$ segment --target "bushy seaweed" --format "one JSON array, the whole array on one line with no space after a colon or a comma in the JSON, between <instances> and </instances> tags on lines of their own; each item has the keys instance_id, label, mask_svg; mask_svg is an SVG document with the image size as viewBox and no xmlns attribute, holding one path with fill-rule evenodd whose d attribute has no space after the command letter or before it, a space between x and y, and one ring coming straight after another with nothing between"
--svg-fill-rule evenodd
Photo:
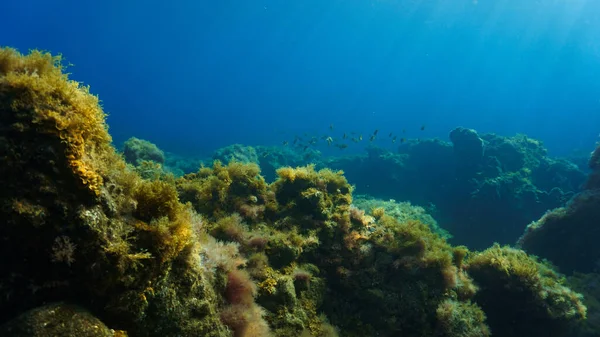
<instances>
[{"instance_id":1,"label":"bushy seaweed","mask_svg":"<svg viewBox=\"0 0 600 337\"><path fill-rule=\"evenodd\" d=\"M267 208L271 207L271 199L266 192L267 185L264 179L260 174L260 168L255 164L251 163L231 162L227 165L223 165L220 161L215 161L212 168L204 167L200 168L198 172L186 175L177 181L177 189L182 201L192 203L197 211L213 219L236 212L244 216L247 220L258 221L262 219Z\"/></svg>"},{"instance_id":2,"label":"bushy seaweed","mask_svg":"<svg viewBox=\"0 0 600 337\"><path fill-rule=\"evenodd\" d=\"M154 144L146 140L144 140L134 137L132 137L123 143L123 154L126 162L136 166L140 165L144 161L150 161L159 164L164 164L165 160L165 154Z\"/></svg>"},{"instance_id":3,"label":"bushy seaweed","mask_svg":"<svg viewBox=\"0 0 600 337\"><path fill-rule=\"evenodd\" d=\"M537 261L534 257L528 256L524 251L504 246L495 245L485 251L472 255L468 261L467 270L479 288L473 300L480 305L487 315L489 324L495 336L525 336L532 335L555 336L562 336L566 334L576 321L586 319L586 309L581 300L581 296L568 288L565 279L555 271L548 264Z\"/></svg>"},{"instance_id":4,"label":"bushy seaweed","mask_svg":"<svg viewBox=\"0 0 600 337\"><path fill-rule=\"evenodd\" d=\"M54 300L73 302L97 314L108 326L126 330L132 335L188 335L227 336L229 331L221 322L219 314L224 293L218 286L218 279L201 266L199 254L201 221L191 208L179 203L177 189L165 181L146 181L130 169L112 147L98 99L88 89L64 75L60 57L36 51L24 56L11 49L0 49L0 153L4 159L0 168L1 200L0 215L4 222L0 235L12 242L2 246L0 253L11 258L0 272L0 283L4 292L11 295L0 300L0 321L5 321L26 310Z\"/></svg>"}]
</instances>

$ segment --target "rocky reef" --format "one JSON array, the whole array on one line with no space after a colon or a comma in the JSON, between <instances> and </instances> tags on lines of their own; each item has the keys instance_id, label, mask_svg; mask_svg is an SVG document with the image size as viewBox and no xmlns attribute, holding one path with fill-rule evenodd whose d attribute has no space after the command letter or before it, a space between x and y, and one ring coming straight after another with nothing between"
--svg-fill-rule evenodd
<instances>
[{"instance_id":1,"label":"rocky reef","mask_svg":"<svg viewBox=\"0 0 600 337\"><path fill-rule=\"evenodd\" d=\"M88 88L68 78L58 57L35 51L25 56L11 49L0 49L0 185L0 210L3 265L0 276L0 332L38 336L56 333L76 336L351 336L432 336L441 337L546 335L560 337L577 328L587 315L580 298L550 266L516 249L496 246L482 252L471 252L464 246L454 247L433 230L422 213L395 214L381 206L365 211L353 205L353 189L343 172L309 166L277 168L275 181L268 183L256 163L216 162L179 178L143 163L129 165L113 147L98 100ZM54 330L58 323L64 330Z\"/></svg>"},{"instance_id":2,"label":"rocky reef","mask_svg":"<svg viewBox=\"0 0 600 337\"><path fill-rule=\"evenodd\" d=\"M598 284L600 277L600 248L598 244L600 237L600 146L589 157L589 167L591 172L583 190L572 198L566 205L549 211L538 220L531 223L527 228L518 242L518 246L530 253L539 256L552 262L563 272L570 276L569 280L577 290L585 294L585 303L589 308L589 317L580 336L588 337L597 335L600 330L600 288Z\"/></svg>"},{"instance_id":3,"label":"rocky reef","mask_svg":"<svg viewBox=\"0 0 600 337\"><path fill-rule=\"evenodd\" d=\"M225 284L219 272L207 271L201 253L200 234L202 222L190 207L179 202L176 187L166 182L145 180L128 167L112 146L98 98L90 93L88 88L70 79L64 74L60 58L36 51L24 57L12 49L0 49L0 154L3 159L0 169L0 183L3 187L0 198L1 238L3 243L0 253L6 259L0 274L0 318L5 322L20 313L44 304L59 301L75 304L95 314L111 328L126 331L133 336L166 335L184 335L227 336L229 331L219 315Z\"/></svg>"},{"instance_id":4,"label":"rocky reef","mask_svg":"<svg viewBox=\"0 0 600 337\"><path fill-rule=\"evenodd\" d=\"M471 248L484 249L495 242L510 244L515 242L529 223L536 220L548 210L561 206L581 190L587 173L569 160L549 157L541 142L522 135L504 137L493 134L478 134L475 130L458 127L449 133L450 142L435 139L407 140L395 151L373 146L367 147L367 155L323 157L318 150L310 148L230 146L216 151L213 158L225 163L232 161L251 162L259 165L268 182L277 179L276 170L282 166L300 166L313 163L320 168L328 167L342 170L361 194L408 202L425 207L432 212L444 228L453 234L453 243L467 245Z\"/></svg>"},{"instance_id":5,"label":"rocky reef","mask_svg":"<svg viewBox=\"0 0 600 337\"><path fill-rule=\"evenodd\" d=\"M546 213L537 221L531 223L519 241L519 246L527 251L550 260L564 272L570 274L575 271L586 273L600 270L600 247L598 243L600 239L600 147L593 152L588 165L592 171L583 191L574 196L564 207L559 207Z\"/></svg>"},{"instance_id":6,"label":"rocky reef","mask_svg":"<svg viewBox=\"0 0 600 337\"><path fill-rule=\"evenodd\" d=\"M123 145L123 154L125 161L131 164L136 166L140 165L144 161L152 161L159 164L164 164L165 160L165 155L163 151L159 149L156 145L146 140L139 139L134 136L126 141Z\"/></svg>"},{"instance_id":7,"label":"rocky reef","mask_svg":"<svg viewBox=\"0 0 600 337\"><path fill-rule=\"evenodd\" d=\"M410 140L400 146L397 153L374 147L369 148L367 156L350 156L328 160L324 165L343 170L361 193L410 202L417 205L434 206L436 218L444 229L452 234L454 243L463 244L475 249L483 249L496 242L503 244L512 244L518 239L527 224L537 219L549 209L558 207L571 198L585 181L585 174L575 165L565 160L549 158L541 143L525 136L503 137L492 134L480 135L471 129L457 128L450 133L450 143L439 140Z\"/></svg>"},{"instance_id":8,"label":"rocky reef","mask_svg":"<svg viewBox=\"0 0 600 337\"><path fill-rule=\"evenodd\" d=\"M234 162L251 163L259 164L259 158L257 150L253 147L249 146L245 146L240 144L234 144L216 150L213 155L213 160L217 160L221 162L226 164L230 162Z\"/></svg>"}]
</instances>

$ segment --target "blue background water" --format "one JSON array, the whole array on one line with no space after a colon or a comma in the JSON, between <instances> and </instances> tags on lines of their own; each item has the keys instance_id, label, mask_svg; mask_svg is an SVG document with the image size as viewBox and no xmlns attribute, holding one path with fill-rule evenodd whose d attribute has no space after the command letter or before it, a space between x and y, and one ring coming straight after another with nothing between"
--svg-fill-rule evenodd
<instances>
[{"instance_id":1,"label":"blue background water","mask_svg":"<svg viewBox=\"0 0 600 337\"><path fill-rule=\"evenodd\" d=\"M458 125L508 135L523 133L541 139L554 154L565 154L575 150L590 152L600 130L600 0L524 0L353 1L313 0L291 1L45 1L13 0L0 3L0 45L13 46L24 52L35 47L64 55L75 66L69 69L73 78L90 85L103 101L113 137L118 144L132 135L151 140L164 149L178 152L201 153L236 142L251 144L279 144L296 133L325 132L333 123L337 132L353 130L367 134L378 128L384 133L406 129L408 136L447 138L449 130ZM418 131L424 123L426 131Z\"/></svg>"}]
</instances>

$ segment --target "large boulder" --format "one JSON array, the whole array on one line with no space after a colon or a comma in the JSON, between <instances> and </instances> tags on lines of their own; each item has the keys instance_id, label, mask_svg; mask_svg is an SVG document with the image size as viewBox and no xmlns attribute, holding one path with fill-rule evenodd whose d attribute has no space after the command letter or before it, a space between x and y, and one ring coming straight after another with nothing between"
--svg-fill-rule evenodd
<instances>
[{"instance_id":1,"label":"large boulder","mask_svg":"<svg viewBox=\"0 0 600 337\"><path fill-rule=\"evenodd\" d=\"M600 270L600 244L600 190L600 146L593 153L589 161L589 166L592 171L590 175L584 191L574 196L564 207L560 207L548 212L538 220L531 223L526 229L518 243L520 247L531 253L548 259L558 266L563 272L570 273L574 271L583 272L596 272Z\"/></svg>"}]
</instances>

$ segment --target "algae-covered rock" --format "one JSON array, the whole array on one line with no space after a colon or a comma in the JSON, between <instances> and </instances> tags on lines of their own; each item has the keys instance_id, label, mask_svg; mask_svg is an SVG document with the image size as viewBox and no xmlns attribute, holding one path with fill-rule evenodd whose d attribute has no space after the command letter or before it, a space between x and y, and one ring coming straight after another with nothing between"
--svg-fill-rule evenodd
<instances>
[{"instance_id":1,"label":"algae-covered rock","mask_svg":"<svg viewBox=\"0 0 600 337\"><path fill-rule=\"evenodd\" d=\"M446 335L456 337L481 337L492 336L488 326L484 323L486 319L485 314L481 308L475 304L470 302L460 302L452 300L446 300L441 302L436 311L437 318L440 326Z\"/></svg>"},{"instance_id":2,"label":"algae-covered rock","mask_svg":"<svg viewBox=\"0 0 600 337\"><path fill-rule=\"evenodd\" d=\"M460 170L467 170L471 171L476 170L482 162L484 154L484 141L479 136L475 130L459 127L450 132L449 137L453 144L454 155L456 160L455 163Z\"/></svg>"},{"instance_id":3,"label":"algae-covered rock","mask_svg":"<svg viewBox=\"0 0 600 337\"><path fill-rule=\"evenodd\" d=\"M293 168L288 167L278 170L278 179L272 184L262 185L260 195L271 196L269 210L262 218L242 224L240 215L216 216L211 209L197 208L210 218L216 218L207 225L220 238L240 244L243 255L248 258L247 271L256 282L257 302L266 310L265 317L276 336L295 336L299 335L326 336L332 323L342 336L395 336L489 336L487 317L488 310L494 318L493 324L510 324L511 317L498 317L496 313L506 307L522 305L518 299L508 297L507 303L490 303L485 308L476 300L478 291L467 270L464 260L469 251L464 247L452 247L424 221L433 220L405 204L405 212L398 213L398 204L389 203L366 212L352 205L352 188L342 173L329 170L316 171L313 166ZM227 189L233 198L221 198L216 194L207 194L207 202L215 202L215 208L235 212L235 200L247 194L247 184L245 188ZM204 171L201 185L222 176L234 167L241 173L253 165L233 163ZM577 305L576 296L563 301L568 305ZM551 319L551 313L541 313L538 320ZM530 331L545 331L533 322ZM509 287L510 279L500 279L499 284ZM232 180L249 181L245 175L240 175ZM191 200L193 205L198 208L200 199ZM482 288L488 291L487 284L480 279ZM197 180L194 175L184 179Z\"/></svg>"},{"instance_id":4,"label":"algae-covered rock","mask_svg":"<svg viewBox=\"0 0 600 337\"><path fill-rule=\"evenodd\" d=\"M600 258L600 233L597 228L600 221L600 186L598 178L600 174L600 165L598 161L600 148L597 148L590 158L589 165L592 171L586 185L586 189L573 197L564 207L560 207L546 213L538 220L528 226L518 243L520 247L531 253L547 259L559 267L561 271L570 274L575 271L585 273L597 271Z\"/></svg>"},{"instance_id":5,"label":"algae-covered rock","mask_svg":"<svg viewBox=\"0 0 600 337\"><path fill-rule=\"evenodd\" d=\"M217 160L223 163L227 164L231 162L250 163L259 164L259 158L256 149L253 147L240 144L234 144L219 149L214 152L213 156L213 160Z\"/></svg>"},{"instance_id":6,"label":"algae-covered rock","mask_svg":"<svg viewBox=\"0 0 600 337\"><path fill-rule=\"evenodd\" d=\"M391 216L402 222L413 220L417 220L429 226L432 230L434 232L445 238L452 238L451 234L439 226L437 221L429 214L428 214L426 209L420 206L413 205L409 202L398 202L392 199L387 201L377 199L369 198L365 196L358 196L353 198L353 203L358 209L367 210L371 210L382 207L386 214Z\"/></svg>"},{"instance_id":7,"label":"algae-covered rock","mask_svg":"<svg viewBox=\"0 0 600 337\"><path fill-rule=\"evenodd\" d=\"M144 161L150 161L161 164L165 163L165 156L162 150L161 150L154 144L146 140L139 139L134 137L132 137L126 141L123 146L123 154L126 161L131 164L136 166L140 165Z\"/></svg>"},{"instance_id":8,"label":"algae-covered rock","mask_svg":"<svg viewBox=\"0 0 600 337\"><path fill-rule=\"evenodd\" d=\"M254 222L259 221L265 216L265 212L273 208L274 197L266 191L267 185L264 178L260 174L260 168L254 163L231 162L226 166L219 161L215 161L212 167L201 167L198 172L189 174L177 180L176 184L182 202L191 202L196 210L210 218L215 219L236 212L243 216L245 220Z\"/></svg>"},{"instance_id":9,"label":"algae-covered rock","mask_svg":"<svg viewBox=\"0 0 600 337\"><path fill-rule=\"evenodd\" d=\"M591 155L589 162L589 167L592 171L585 188L592 190L593 189L600 189L600 145L598 145L595 150Z\"/></svg>"},{"instance_id":10,"label":"algae-covered rock","mask_svg":"<svg viewBox=\"0 0 600 337\"><path fill-rule=\"evenodd\" d=\"M549 209L559 207L576 193L585 180L585 175L578 167L563 159L550 158L542 143L523 135L505 137L493 134L479 134L472 130L459 127L450 133L451 143L440 140L409 139L402 143L395 152L383 148L369 147L367 156L358 156L334 158L326 162L327 167L344 170L347 178L356 186L357 193L375 195L379 198L410 202L416 205L434 205L435 217L442 227L452 235L451 243L467 245L472 249L484 249L494 243L511 244L515 242L527 224L537 219Z\"/></svg>"},{"instance_id":11,"label":"algae-covered rock","mask_svg":"<svg viewBox=\"0 0 600 337\"><path fill-rule=\"evenodd\" d=\"M479 288L473 299L475 303L479 304L486 314L488 323L494 336L564 336L582 320L586 318L586 308L582 301L582 296L568 288L566 279L553 270L549 265L540 262L529 256L522 250L494 245L494 246L469 258L467 262L467 271Z\"/></svg>"},{"instance_id":12,"label":"algae-covered rock","mask_svg":"<svg viewBox=\"0 0 600 337\"><path fill-rule=\"evenodd\" d=\"M533 222L526 228L525 232L518 242L519 246L528 252L549 260L556 265L565 273L570 274L576 271L585 273L594 271L598 269L597 263L600 259L600 252L598 226L600 222L600 190L583 191L577 195L565 206L547 212L537 221Z\"/></svg>"},{"instance_id":13,"label":"algae-covered rock","mask_svg":"<svg viewBox=\"0 0 600 337\"><path fill-rule=\"evenodd\" d=\"M287 146L257 146L256 148L261 169L266 180L271 182L277 179L277 170L282 167L299 167L307 165L310 163L320 163L324 159L321 153L318 149L304 145L297 144L295 148Z\"/></svg>"},{"instance_id":14,"label":"algae-covered rock","mask_svg":"<svg viewBox=\"0 0 600 337\"><path fill-rule=\"evenodd\" d=\"M219 273L201 267L216 258L200 258L201 221L191 208L180 203L175 186L162 181L146 181L128 167L112 146L98 98L89 92L89 88L69 79L63 70L60 58L36 51L24 56L11 49L0 49L0 155L3 159L0 168L0 184L3 188L0 200L1 238L0 256L6 257L0 272L0 289L4 295L0 300L0 322L5 322L28 310L49 302L62 301L78 304L101 316L108 325L135 335L152 336L186 335L229 336L229 331L218 317L224 295L217 283Z\"/></svg>"},{"instance_id":15,"label":"algae-covered rock","mask_svg":"<svg viewBox=\"0 0 600 337\"><path fill-rule=\"evenodd\" d=\"M574 290L581 293L584 296L583 301L587 308L587 318L580 329L576 333L572 333L572 337L597 337L600 330L600 274L596 273L590 273L586 274L577 272L568 278L569 283Z\"/></svg>"},{"instance_id":16,"label":"algae-covered rock","mask_svg":"<svg viewBox=\"0 0 600 337\"><path fill-rule=\"evenodd\" d=\"M8 322L0 327L0 335L4 336L19 337L46 337L50 336L73 337L127 337L126 333L112 330L107 327L104 323L87 311L77 306L63 303L50 304L30 310L20 315L16 318Z\"/></svg>"}]
</instances>

